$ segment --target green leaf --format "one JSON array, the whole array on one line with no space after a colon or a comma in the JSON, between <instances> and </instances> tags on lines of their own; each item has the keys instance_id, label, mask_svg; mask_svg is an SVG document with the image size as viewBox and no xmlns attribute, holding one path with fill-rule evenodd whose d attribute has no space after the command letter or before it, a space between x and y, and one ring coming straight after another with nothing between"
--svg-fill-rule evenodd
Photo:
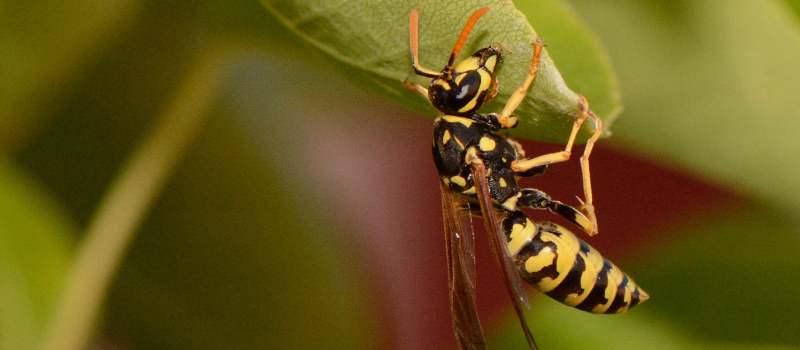
<instances>
[{"instance_id":1,"label":"green leaf","mask_svg":"<svg viewBox=\"0 0 800 350\"><path fill-rule=\"evenodd\" d=\"M4 2L0 7L0 87L0 124L5 125L0 130L0 150L13 145L28 133L35 123L31 118L41 118L49 105L50 99L65 92L56 90L63 87L63 82L76 73L82 65L115 30L125 24L125 16L130 17L135 11L128 0L81 0L68 2L56 1L22 1Z\"/></svg>"},{"instance_id":2,"label":"green leaf","mask_svg":"<svg viewBox=\"0 0 800 350\"><path fill-rule=\"evenodd\" d=\"M61 287L63 275L66 271L69 263L69 246L67 239L74 231L72 225L58 208L31 182L4 160L0 160L0 350L33 349L50 317L57 293Z\"/></svg>"},{"instance_id":3,"label":"green leaf","mask_svg":"<svg viewBox=\"0 0 800 350\"><path fill-rule=\"evenodd\" d=\"M623 141L632 149L647 153L649 157L674 161L680 166L731 187L742 193L800 213L800 165L800 138L796 135L800 128L800 101L797 97L797 83L800 79L800 33L795 18L789 16L780 2L764 1L739 1L729 6L716 2L684 1L669 7L632 0L617 2L613 5L602 2L582 0L578 7L606 43L619 71L621 85L626 92L626 117L615 125L616 140Z\"/></svg>"},{"instance_id":4,"label":"green leaf","mask_svg":"<svg viewBox=\"0 0 800 350\"><path fill-rule=\"evenodd\" d=\"M536 0L532 1L519 1L514 3L520 11L525 14L529 21L546 41L548 51L571 88L587 97L593 111L604 118L604 126L607 132L622 110L620 91L616 75L612 68L608 54L599 42L578 17L572 8L561 1L555 0Z\"/></svg>"},{"instance_id":5,"label":"green leaf","mask_svg":"<svg viewBox=\"0 0 800 350\"><path fill-rule=\"evenodd\" d=\"M426 101L403 87L400 82L406 78L425 84L425 78L414 76L410 63L408 47L408 15L415 6L420 12L420 58L423 65L436 70L444 65L460 30L473 11L483 6L490 6L491 10L478 22L463 52L470 52L493 43L501 45L505 51L504 61L498 77L501 85L498 97L486 110L498 110L525 77L530 63L533 43L537 36L527 19L535 20L544 27L542 31L553 35L553 39L544 38L569 68L570 76L575 81L585 79L581 86L597 105L603 119L610 121L620 109L615 84L603 53L569 10L555 1L535 1L522 7L528 18L509 1L489 1L479 0L448 2L378 1L363 2L356 6L343 6L338 2L311 0L263 0L264 5L282 22L300 37L329 56L348 74L359 79L373 89L390 96L410 107L426 111L431 116L435 114ZM578 95L568 88L550 55L545 52L535 85L516 113L522 122L514 133L519 136L543 140L564 141L578 108Z\"/></svg>"}]
</instances>

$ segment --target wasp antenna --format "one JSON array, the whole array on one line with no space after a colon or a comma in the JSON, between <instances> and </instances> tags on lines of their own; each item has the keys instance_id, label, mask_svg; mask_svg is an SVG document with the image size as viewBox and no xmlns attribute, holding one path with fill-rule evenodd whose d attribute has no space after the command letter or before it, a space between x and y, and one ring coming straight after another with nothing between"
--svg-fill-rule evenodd
<instances>
[{"instance_id":1,"label":"wasp antenna","mask_svg":"<svg viewBox=\"0 0 800 350\"><path fill-rule=\"evenodd\" d=\"M417 9L413 9L409 16L409 43L412 65L416 74L429 77L438 77L440 73L430 69L422 67L419 63L419 59L418 48L419 44L418 35L418 27L419 17Z\"/></svg>"},{"instance_id":2,"label":"wasp antenna","mask_svg":"<svg viewBox=\"0 0 800 350\"><path fill-rule=\"evenodd\" d=\"M412 57L412 64L418 65L418 11L414 8L409 15L409 45Z\"/></svg>"},{"instance_id":3,"label":"wasp antenna","mask_svg":"<svg viewBox=\"0 0 800 350\"><path fill-rule=\"evenodd\" d=\"M467 39L469 34L474 26L480 18L482 16L489 11L489 7L484 7L475 11L468 20L463 28L453 49L449 58L447 68L450 68L454 63L456 57L464 45Z\"/></svg>"}]
</instances>

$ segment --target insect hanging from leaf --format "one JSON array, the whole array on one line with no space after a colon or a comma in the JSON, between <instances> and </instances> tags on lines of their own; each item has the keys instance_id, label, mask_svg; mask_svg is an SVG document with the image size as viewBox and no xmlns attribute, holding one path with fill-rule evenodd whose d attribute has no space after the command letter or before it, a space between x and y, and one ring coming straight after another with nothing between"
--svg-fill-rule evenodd
<instances>
[{"instance_id":1,"label":"insect hanging from leaf","mask_svg":"<svg viewBox=\"0 0 800 350\"><path fill-rule=\"evenodd\" d=\"M444 68L440 72L420 66L418 55L418 13L413 9L409 19L409 42L413 69L416 74L432 79L428 87L405 81L406 87L420 94L443 114L435 119L433 138L433 156L440 178L449 282L449 294L454 334L461 349L484 349L486 344L476 308L475 281L476 277L474 235L470 219L471 215L481 215L496 260L530 348L538 349L524 317L523 308L528 303L522 288L522 280L561 303L594 313L621 313L646 300L648 296L634 281L597 251L565 228L550 222L534 222L522 212L522 208L543 209L562 216L591 236L598 232L598 224L594 210L589 169L589 155L602 130L601 120L591 111L585 98L580 98L579 110L563 151L527 158L520 144L497 132L514 128L519 120L512 114L530 90L536 77L543 48L541 39L533 43L533 55L526 79L509 98L501 112L484 114L478 112L482 105L494 97L498 88L495 73L501 61L503 51L494 46L483 48L457 63L457 58L472 29L489 8L481 8L474 12L462 30ZM569 160L578 131L586 120L593 121L595 132L588 140L581 161L584 199L578 208L565 204L534 188L520 188L518 178L540 175L552 164Z\"/></svg>"}]
</instances>

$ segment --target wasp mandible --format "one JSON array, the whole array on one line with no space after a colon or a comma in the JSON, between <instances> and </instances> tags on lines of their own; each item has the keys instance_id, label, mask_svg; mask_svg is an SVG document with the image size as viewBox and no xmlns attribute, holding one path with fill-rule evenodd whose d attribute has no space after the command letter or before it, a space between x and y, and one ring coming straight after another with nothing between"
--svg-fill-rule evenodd
<instances>
[{"instance_id":1,"label":"wasp mandible","mask_svg":"<svg viewBox=\"0 0 800 350\"><path fill-rule=\"evenodd\" d=\"M593 203L589 167L589 156L602 131L602 122L589 108L587 100L581 96L574 122L564 150L531 158L526 157L520 144L498 132L514 128L519 120L513 114L535 82L544 44L540 39L533 43L533 53L526 80L513 92L500 113L478 113L481 106L496 96L498 89L496 71L502 60L502 50L496 46L484 47L456 64L456 60L472 29L489 8L485 7L474 12L463 28L443 69L438 71L420 66L418 55L418 11L412 10L409 20L409 41L412 67L415 73L432 79L428 87L406 81L405 85L425 98L442 114L435 119L433 137L433 156L440 178L449 283L449 294L454 334L461 349L485 349L485 341L475 304L475 259L474 236L469 215L481 215L492 249L530 348L537 348L524 316L523 307L527 302L521 286L522 279L560 303L593 313L621 313L648 299L648 295L634 281L597 251L565 228L550 222L534 222L523 213L522 208L544 209L563 217L590 235L597 234L598 226ZM569 160L577 134L586 120L593 121L595 132L587 141L581 162L584 197L578 208L565 204L534 188L523 188L518 185L518 178L540 175L552 164Z\"/></svg>"}]
</instances>

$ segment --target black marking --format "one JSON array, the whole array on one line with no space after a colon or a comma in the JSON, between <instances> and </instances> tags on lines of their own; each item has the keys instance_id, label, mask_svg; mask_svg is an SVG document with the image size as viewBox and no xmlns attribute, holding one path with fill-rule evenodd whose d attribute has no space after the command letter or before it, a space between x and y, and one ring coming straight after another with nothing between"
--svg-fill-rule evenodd
<instances>
[{"instance_id":1,"label":"black marking","mask_svg":"<svg viewBox=\"0 0 800 350\"><path fill-rule=\"evenodd\" d=\"M552 233L557 236L561 238L562 234L556 225L550 222L541 222L537 223L539 230L540 230Z\"/></svg>"},{"instance_id":2,"label":"black marking","mask_svg":"<svg viewBox=\"0 0 800 350\"><path fill-rule=\"evenodd\" d=\"M513 173L510 169L502 167L494 167L488 179L491 196L499 203L502 203L509 198L519 193L519 188L514 178ZM500 179L504 179L506 186L504 187L500 185Z\"/></svg>"},{"instance_id":3,"label":"black marking","mask_svg":"<svg viewBox=\"0 0 800 350\"><path fill-rule=\"evenodd\" d=\"M585 241L581 240L579 240L580 244L580 251L586 255L588 256L590 252L592 249L592 247L588 245Z\"/></svg>"},{"instance_id":4,"label":"black marking","mask_svg":"<svg viewBox=\"0 0 800 350\"><path fill-rule=\"evenodd\" d=\"M574 223L577 223L576 218L580 213L574 208L570 206L565 205L562 203L553 200L550 204L550 209L559 214L563 217Z\"/></svg>"},{"instance_id":5,"label":"black marking","mask_svg":"<svg viewBox=\"0 0 800 350\"><path fill-rule=\"evenodd\" d=\"M504 232L508 241L512 240L510 236L514 225L517 224L521 225L524 227L528 222L527 218L523 212L519 211L515 211L507 215L503 220L501 225Z\"/></svg>"},{"instance_id":6,"label":"black marking","mask_svg":"<svg viewBox=\"0 0 800 350\"><path fill-rule=\"evenodd\" d=\"M604 259L603 267L598 274L595 285L589 294L576 308L590 312L595 306L607 304L608 300L605 296L605 290L608 284L608 272L612 269L612 265L609 261Z\"/></svg>"},{"instance_id":7,"label":"black marking","mask_svg":"<svg viewBox=\"0 0 800 350\"><path fill-rule=\"evenodd\" d=\"M526 207L534 208L539 209L547 208L549 204L552 201L549 195L544 192L537 189L531 188L526 188L521 191L522 195L519 201L519 205Z\"/></svg>"},{"instance_id":8,"label":"black marking","mask_svg":"<svg viewBox=\"0 0 800 350\"><path fill-rule=\"evenodd\" d=\"M616 313L619 309L627 305L624 299L625 297L625 290L629 280L627 276L623 275L623 281L618 285L616 294L614 300L610 306L604 313L611 314Z\"/></svg>"},{"instance_id":9,"label":"black marking","mask_svg":"<svg viewBox=\"0 0 800 350\"><path fill-rule=\"evenodd\" d=\"M536 237L523 247L517 256L517 264L520 265L520 270L523 278L534 286L539 283L542 279L547 278L556 279L559 275L557 268L557 263L559 256L558 248L556 244L552 242L545 242L540 239L538 233ZM545 249L550 249L554 254L553 263L536 272L532 273L528 272L524 267L525 262L529 259L540 254Z\"/></svg>"},{"instance_id":10,"label":"black marking","mask_svg":"<svg viewBox=\"0 0 800 350\"><path fill-rule=\"evenodd\" d=\"M576 294L580 295L584 290L581 285L581 277L585 271L585 262L583 257L578 253L572 268L564 280L555 288L546 294L557 300L564 302L569 294Z\"/></svg>"},{"instance_id":11,"label":"black marking","mask_svg":"<svg viewBox=\"0 0 800 350\"><path fill-rule=\"evenodd\" d=\"M636 286L631 296L631 300L630 304L629 309L634 307L635 306L640 302L640 291L638 287L639 286Z\"/></svg>"}]
</instances>

